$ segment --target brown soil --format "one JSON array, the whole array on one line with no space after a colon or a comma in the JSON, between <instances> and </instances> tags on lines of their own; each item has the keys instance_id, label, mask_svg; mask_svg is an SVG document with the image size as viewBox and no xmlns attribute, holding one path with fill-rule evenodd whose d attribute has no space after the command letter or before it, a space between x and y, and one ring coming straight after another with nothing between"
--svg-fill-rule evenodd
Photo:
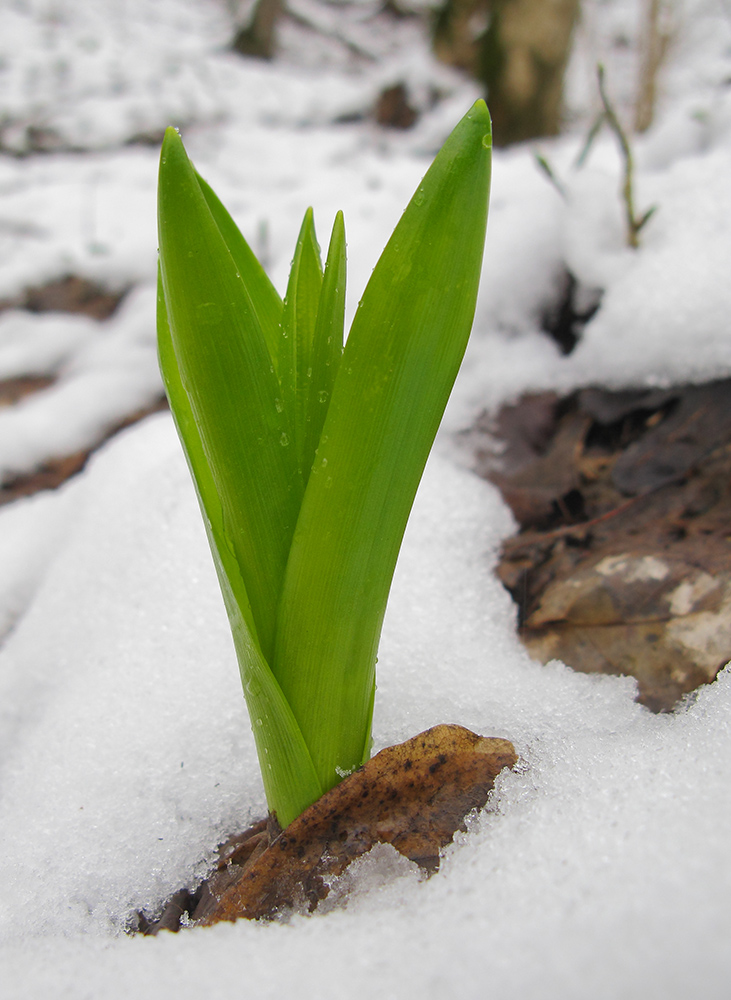
<instances>
[{"instance_id":1,"label":"brown soil","mask_svg":"<svg viewBox=\"0 0 731 1000\"><path fill-rule=\"evenodd\" d=\"M615 393L590 388L562 398L550 393L528 396L502 410L493 421L484 415L473 433L479 471L499 486L522 530L504 543L498 574L520 608L520 635L530 652L544 662L557 657L580 671L632 675L638 680L638 700L654 711L670 711L683 695L712 680L731 656L731 380L704 385ZM504 452L496 457L495 438L504 444Z\"/></svg>"},{"instance_id":2,"label":"brown soil","mask_svg":"<svg viewBox=\"0 0 731 1000\"><path fill-rule=\"evenodd\" d=\"M518 759L511 743L502 739L481 737L459 726L442 724L399 745L385 749L317 801L282 832L274 819L264 820L222 845L217 869L196 891L180 890L169 901L159 919L153 922L138 914L136 930L152 935L163 929L177 931L182 922L208 926L222 920L271 918L298 908L312 912L330 891L330 882L377 843L391 844L397 851L430 873L438 869L441 849L449 843L469 812L483 807L501 769L513 767Z\"/></svg>"},{"instance_id":3,"label":"brown soil","mask_svg":"<svg viewBox=\"0 0 731 1000\"><path fill-rule=\"evenodd\" d=\"M411 128L417 120L417 113L410 105L406 86L402 83L398 83L385 89L381 92L375 104L374 115L376 122L383 127L404 130Z\"/></svg>"},{"instance_id":4,"label":"brown soil","mask_svg":"<svg viewBox=\"0 0 731 1000\"><path fill-rule=\"evenodd\" d=\"M56 380L50 376L23 376L16 378L0 380L0 408L13 405L26 396L50 387Z\"/></svg>"},{"instance_id":5,"label":"brown soil","mask_svg":"<svg viewBox=\"0 0 731 1000\"><path fill-rule=\"evenodd\" d=\"M11 308L24 309L33 312L65 312L85 315L100 320L107 319L114 313L128 290L112 291L96 283L75 275L68 275L42 285L29 287L16 296L0 300L0 312Z\"/></svg>"}]
</instances>

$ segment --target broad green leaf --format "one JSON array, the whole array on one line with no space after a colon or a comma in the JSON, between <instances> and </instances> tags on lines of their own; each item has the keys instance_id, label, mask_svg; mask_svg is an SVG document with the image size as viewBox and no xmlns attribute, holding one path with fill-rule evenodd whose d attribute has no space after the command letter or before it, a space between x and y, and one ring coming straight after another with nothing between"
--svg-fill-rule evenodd
<instances>
[{"instance_id":1,"label":"broad green leaf","mask_svg":"<svg viewBox=\"0 0 731 1000\"><path fill-rule=\"evenodd\" d=\"M247 707L250 717L268 805L271 812L275 813L283 829L322 795L326 789L320 783L309 751L293 713L278 683L246 625L225 585L225 574L222 580L222 589L232 630Z\"/></svg>"},{"instance_id":2,"label":"broad green leaf","mask_svg":"<svg viewBox=\"0 0 731 1000\"><path fill-rule=\"evenodd\" d=\"M216 224L234 260L249 295L252 306L255 311L276 369L278 365L282 308L282 301L266 273L226 209L206 181L196 173L199 185Z\"/></svg>"},{"instance_id":3,"label":"broad green leaf","mask_svg":"<svg viewBox=\"0 0 731 1000\"><path fill-rule=\"evenodd\" d=\"M402 216L368 283L346 344L291 547L277 626L274 672L303 732L322 786L328 788L363 761L374 694L376 652L390 584L404 530L423 469L465 349L473 317L484 243L490 171L491 131L485 102L478 101L449 137Z\"/></svg>"},{"instance_id":4,"label":"broad green leaf","mask_svg":"<svg viewBox=\"0 0 731 1000\"><path fill-rule=\"evenodd\" d=\"M335 219L327 258L315 325L312 372L306 427L303 466L306 484L319 442L335 379L342 355L346 281L346 251L343 212L338 212Z\"/></svg>"},{"instance_id":5,"label":"broad green leaf","mask_svg":"<svg viewBox=\"0 0 731 1000\"><path fill-rule=\"evenodd\" d=\"M281 403L281 390L265 335L238 266L219 229L177 132L168 128L163 145L159 183L159 235L162 284L175 356L222 509L223 530L235 554L246 587L262 651L268 660L273 646L276 611L291 539L304 488L293 443L293 430Z\"/></svg>"},{"instance_id":6,"label":"broad green leaf","mask_svg":"<svg viewBox=\"0 0 731 1000\"><path fill-rule=\"evenodd\" d=\"M280 375L284 405L292 407L295 444L298 462L304 482L309 472L313 455L307 455L307 432L315 359L315 329L323 277L319 247L316 239L312 209L308 208L300 230L283 307Z\"/></svg>"},{"instance_id":7,"label":"broad green leaf","mask_svg":"<svg viewBox=\"0 0 731 1000\"><path fill-rule=\"evenodd\" d=\"M242 682L255 738L269 809L276 813L281 825L286 826L322 794L309 752L295 719L261 652L245 587L234 552L224 532L222 509L189 402L181 381L173 348L161 280L159 280L157 313L158 347L160 367L174 420L196 489L219 581L232 630Z\"/></svg>"},{"instance_id":8,"label":"broad green leaf","mask_svg":"<svg viewBox=\"0 0 731 1000\"><path fill-rule=\"evenodd\" d=\"M159 365L171 411L196 490L210 545L217 560L216 565L223 570L236 602L251 634L258 641L250 605L233 547L224 530L222 505L211 473L188 397L183 387L173 347L160 272L158 268L157 320L157 340Z\"/></svg>"}]
</instances>

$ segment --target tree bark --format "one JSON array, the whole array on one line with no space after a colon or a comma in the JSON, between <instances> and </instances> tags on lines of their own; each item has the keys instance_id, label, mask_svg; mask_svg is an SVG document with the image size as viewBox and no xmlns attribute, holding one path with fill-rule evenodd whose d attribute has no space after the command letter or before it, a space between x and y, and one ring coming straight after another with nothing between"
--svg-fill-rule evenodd
<instances>
[{"instance_id":1,"label":"tree bark","mask_svg":"<svg viewBox=\"0 0 731 1000\"><path fill-rule=\"evenodd\" d=\"M265 59L269 60L273 58L276 50L276 27L283 9L283 0L258 0L250 22L239 29L233 41L232 46L234 50L245 56Z\"/></svg>"},{"instance_id":2,"label":"tree bark","mask_svg":"<svg viewBox=\"0 0 731 1000\"><path fill-rule=\"evenodd\" d=\"M570 52L574 26L579 12L579 0L448 0L439 16L435 31L435 52L442 61L466 70L486 85L487 97L493 120L494 144L500 145L558 133L561 123L564 75Z\"/></svg>"},{"instance_id":3,"label":"tree bark","mask_svg":"<svg viewBox=\"0 0 731 1000\"><path fill-rule=\"evenodd\" d=\"M644 0L643 23L640 45L640 63L637 98L635 112L635 131L644 132L649 128L653 121L656 98L658 72L665 56L671 35L669 27L663 23L669 10L666 0Z\"/></svg>"}]
</instances>

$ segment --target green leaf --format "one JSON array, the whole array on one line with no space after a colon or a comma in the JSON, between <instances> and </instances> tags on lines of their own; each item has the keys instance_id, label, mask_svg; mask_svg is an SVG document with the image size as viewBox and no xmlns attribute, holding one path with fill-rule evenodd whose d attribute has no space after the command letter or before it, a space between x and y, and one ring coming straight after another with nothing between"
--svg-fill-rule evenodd
<instances>
[{"instance_id":1,"label":"green leaf","mask_svg":"<svg viewBox=\"0 0 731 1000\"><path fill-rule=\"evenodd\" d=\"M653 205L643 213L643 214L635 224L635 229L636 233L639 233L650 219L654 215L658 208L658 205Z\"/></svg>"},{"instance_id":2,"label":"green leaf","mask_svg":"<svg viewBox=\"0 0 731 1000\"><path fill-rule=\"evenodd\" d=\"M224 576L222 588L229 615L244 692L250 717L268 805L283 829L322 795L326 789L320 783L309 751L293 713L278 683L247 628L243 616L237 615L237 608L230 606L230 596L226 590Z\"/></svg>"},{"instance_id":3,"label":"green leaf","mask_svg":"<svg viewBox=\"0 0 731 1000\"><path fill-rule=\"evenodd\" d=\"M171 411L195 487L210 545L215 555L217 569L222 570L241 614L246 621L249 631L258 643L257 634L246 590L233 547L226 535L223 525L223 510L204 450L188 397L183 387L174 351L159 268L158 273L157 318L157 340L159 365Z\"/></svg>"},{"instance_id":4,"label":"green leaf","mask_svg":"<svg viewBox=\"0 0 731 1000\"><path fill-rule=\"evenodd\" d=\"M235 262L248 293L252 307L255 311L276 369L279 361L280 329L282 313L282 301L266 273L226 209L206 181L196 173L200 188L215 222Z\"/></svg>"},{"instance_id":5,"label":"green leaf","mask_svg":"<svg viewBox=\"0 0 731 1000\"><path fill-rule=\"evenodd\" d=\"M175 359L222 508L223 532L235 555L246 588L262 652L268 660L273 646L276 611L291 538L301 501L303 485L292 440L294 432L281 403L282 392L258 313L237 262L221 233L176 131L168 128L163 145L159 183L159 228L161 279Z\"/></svg>"},{"instance_id":6,"label":"green leaf","mask_svg":"<svg viewBox=\"0 0 731 1000\"><path fill-rule=\"evenodd\" d=\"M317 313L314 336L312 375L306 421L303 466L306 484L316 453L342 354L345 305L346 275L346 251L343 212L338 212L334 222Z\"/></svg>"},{"instance_id":7,"label":"green leaf","mask_svg":"<svg viewBox=\"0 0 731 1000\"><path fill-rule=\"evenodd\" d=\"M315 360L315 329L323 277L319 247L316 239L312 208L307 208L298 239L283 307L280 375L284 405L293 407L294 444L303 481L307 479L313 455L307 455L307 429Z\"/></svg>"},{"instance_id":8,"label":"green leaf","mask_svg":"<svg viewBox=\"0 0 731 1000\"><path fill-rule=\"evenodd\" d=\"M449 137L400 220L368 283L346 344L291 547L277 625L274 671L308 744L322 786L328 788L363 761L367 746L375 684L375 658L391 579L413 499L467 343L473 317L483 251L489 189L491 136L489 115L484 102L478 101Z\"/></svg>"},{"instance_id":9,"label":"green leaf","mask_svg":"<svg viewBox=\"0 0 731 1000\"><path fill-rule=\"evenodd\" d=\"M161 279L159 279L157 312L158 350L161 371L172 413L196 489L213 558L232 630L243 687L252 724L268 803L283 827L287 825L322 794L310 755L294 716L261 652L245 587L233 549L223 527L223 513L190 404L181 380L174 351Z\"/></svg>"}]
</instances>

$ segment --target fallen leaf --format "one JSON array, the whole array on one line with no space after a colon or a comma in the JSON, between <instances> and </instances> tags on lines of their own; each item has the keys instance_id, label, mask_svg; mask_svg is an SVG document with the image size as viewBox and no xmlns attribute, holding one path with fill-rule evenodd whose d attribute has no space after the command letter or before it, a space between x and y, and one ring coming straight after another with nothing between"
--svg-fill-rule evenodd
<instances>
[{"instance_id":1,"label":"fallen leaf","mask_svg":"<svg viewBox=\"0 0 731 1000\"><path fill-rule=\"evenodd\" d=\"M532 509L524 496L515 496L515 473L509 482L490 471L524 530L505 542L497 574L520 606L519 634L532 654L543 662L556 658L581 671L632 675L638 680L638 700L655 711L669 711L683 695L708 682L731 657L731 380L705 385L615 393L588 388L553 404L557 417L552 437L518 474L535 501ZM561 492L570 481L575 484L571 510L561 503ZM580 416L588 422L573 451L564 443L575 438ZM511 405L510 426L520 426L520 403ZM525 401L529 420L535 412L535 396ZM539 500L543 505L543 523L534 516ZM507 458L521 447L509 440ZM550 468L550 455L562 469Z\"/></svg>"},{"instance_id":2,"label":"fallen leaf","mask_svg":"<svg viewBox=\"0 0 731 1000\"><path fill-rule=\"evenodd\" d=\"M700 386L683 387L671 401L674 405L668 414L622 454L614 466L612 477L615 486L626 495L643 493L674 481L688 473L699 461L720 445L731 440L731 383L725 380Z\"/></svg>"},{"instance_id":3,"label":"fallen leaf","mask_svg":"<svg viewBox=\"0 0 731 1000\"><path fill-rule=\"evenodd\" d=\"M224 920L270 917L297 906L313 910L329 891L328 881L341 874L353 860L365 854L377 843L391 844L397 851L429 872L438 869L441 849L449 843L469 812L483 807L501 769L513 767L518 759L511 743L503 739L481 737L458 725L439 725L397 746L386 748L318 800L282 832L260 823L242 838L234 838L226 847L219 870L205 885L195 904L177 893L167 906L160 923L148 930L177 929L182 911L189 911L195 924L208 925Z\"/></svg>"}]
</instances>

